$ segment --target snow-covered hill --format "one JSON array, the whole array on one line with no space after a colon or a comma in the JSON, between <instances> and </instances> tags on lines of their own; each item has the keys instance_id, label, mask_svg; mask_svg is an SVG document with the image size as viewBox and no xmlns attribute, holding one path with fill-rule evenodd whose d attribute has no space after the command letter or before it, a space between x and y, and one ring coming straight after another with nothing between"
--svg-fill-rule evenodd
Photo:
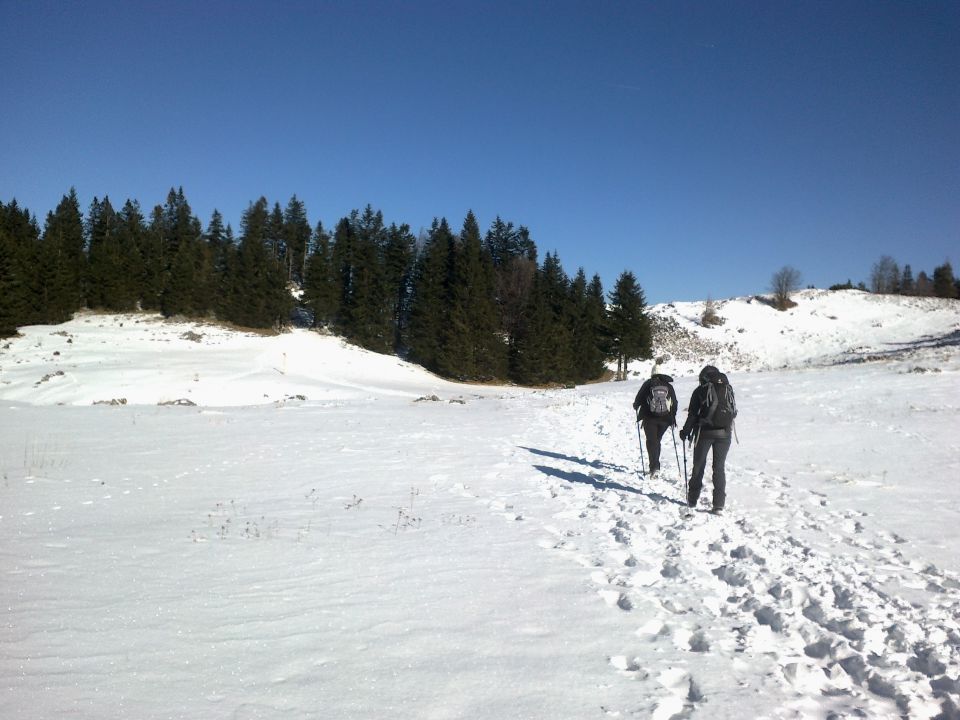
<instances>
[{"instance_id":1,"label":"snow-covered hill","mask_svg":"<svg viewBox=\"0 0 960 720\"><path fill-rule=\"evenodd\" d=\"M364 719L527 719L960 718L960 390L959 303L805 291L791 313L745 299L717 303L724 326L698 328L702 303L653 308L675 330L656 349L684 401L694 389L696 372L707 360L728 370L739 400L738 442L729 456L727 515L686 514L682 501L687 451L667 436L658 479L641 475L638 435L630 405L642 379L555 390L464 386L440 380L419 368L304 331L266 337L143 315L81 315L64 326L27 328L0 349L0 718ZM632 370L645 377L651 362L637 362Z\"/></svg>"},{"instance_id":2,"label":"snow-covered hill","mask_svg":"<svg viewBox=\"0 0 960 720\"><path fill-rule=\"evenodd\" d=\"M206 406L269 404L295 398L328 401L378 394L424 395L480 392L488 395L492 390L449 383L397 358L364 351L335 338L300 329L277 336L251 334L202 323L164 320L156 314L109 315L82 313L66 324L23 328L20 337L0 342L0 398L36 404L87 404L113 401L149 405L183 400ZM654 354L665 370L676 376L696 375L707 362L729 371L753 371L786 368L803 368L883 359L919 363L924 357L938 365L951 363L960 340L960 302L940 299L874 295L857 291L806 290L796 294L797 307L783 313L758 298L738 298L714 303L724 324L708 328L700 325L705 303L673 303L650 308L656 329ZM645 377L652 363L638 360L630 370Z\"/></svg>"},{"instance_id":3,"label":"snow-covered hill","mask_svg":"<svg viewBox=\"0 0 960 720\"><path fill-rule=\"evenodd\" d=\"M898 359L907 361L919 355L928 356L930 349L956 346L960 341L960 302L951 300L871 294L855 290L830 291L804 290L793 296L796 306L786 311L777 311L765 297L736 298L712 303L723 324L705 328L701 321L707 303L675 303L655 306L650 310L657 330L655 352L667 365L690 373L708 362L733 370L758 370L820 366L877 359ZM952 352L939 353L942 358L949 360Z\"/></svg>"}]
</instances>

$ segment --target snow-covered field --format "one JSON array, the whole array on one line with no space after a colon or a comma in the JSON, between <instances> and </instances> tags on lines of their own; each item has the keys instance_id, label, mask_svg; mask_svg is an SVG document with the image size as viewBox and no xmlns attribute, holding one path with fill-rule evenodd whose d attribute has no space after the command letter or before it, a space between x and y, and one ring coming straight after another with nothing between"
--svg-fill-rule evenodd
<instances>
[{"instance_id":1,"label":"snow-covered field","mask_svg":"<svg viewBox=\"0 0 960 720\"><path fill-rule=\"evenodd\" d=\"M738 440L729 457L727 515L682 514L683 454L667 435L660 479L640 477L637 429L629 407L650 363L637 363L632 381L550 391L456 385L401 362L304 331L266 338L145 315L81 315L63 326L23 328L22 336L0 344L0 718L472 718L958 718L960 702L960 303L807 291L791 313L778 313L754 299L717 303L726 324L709 330L696 326L702 303L656 307L684 339L663 341L658 349L684 403L705 360L729 371L739 403Z\"/></svg>"}]
</instances>

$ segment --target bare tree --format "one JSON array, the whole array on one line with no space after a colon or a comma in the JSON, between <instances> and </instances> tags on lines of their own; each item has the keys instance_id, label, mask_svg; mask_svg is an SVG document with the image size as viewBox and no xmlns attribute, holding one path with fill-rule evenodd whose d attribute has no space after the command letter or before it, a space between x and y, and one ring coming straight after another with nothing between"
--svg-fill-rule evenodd
<instances>
[{"instance_id":1,"label":"bare tree","mask_svg":"<svg viewBox=\"0 0 960 720\"><path fill-rule=\"evenodd\" d=\"M899 266L893 258L885 254L875 263L871 272L870 281L871 291L878 294L893 294L898 292L901 276Z\"/></svg>"},{"instance_id":2,"label":"bare tree","mask_svg":"<svg viewBox=\"0 0 960 720\"><path fill-rule=\"evenodd\" d=\"M701 316L701 325L708 328L710 327L723 325L726 320L718 315L716 304L709 296L705 303L704 311Z\"/></svg>"},{"instance_id":3,"label":"bare tree","mask_svg":"<svg viewBox=\"0 0 960 720\"><path fill-rule=\"evenodd\" d=\"M791 295L799 289L801 278L800 272L791 266L785 266L773 274L771 281L771 290L774 296L774 303L776 308L781 311L786 310L794 305L790 298Z\"/></svg>"}]
</instances>

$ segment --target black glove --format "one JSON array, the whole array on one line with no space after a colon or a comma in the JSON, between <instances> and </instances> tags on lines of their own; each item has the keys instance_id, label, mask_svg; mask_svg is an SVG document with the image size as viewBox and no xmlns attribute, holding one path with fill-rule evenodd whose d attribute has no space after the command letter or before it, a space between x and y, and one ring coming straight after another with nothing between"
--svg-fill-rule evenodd
<instances>
[{"instance_id":1,"label":"black glove","mask_svg":"<svg viewBox=\"0 0 960 720\"><path fill-rule=\"evenodd\" d=\"M679 435L682 442L686 442L687 438L688 438L690 433L685 428L680 430Z\"/></svg>"}]
</instances>

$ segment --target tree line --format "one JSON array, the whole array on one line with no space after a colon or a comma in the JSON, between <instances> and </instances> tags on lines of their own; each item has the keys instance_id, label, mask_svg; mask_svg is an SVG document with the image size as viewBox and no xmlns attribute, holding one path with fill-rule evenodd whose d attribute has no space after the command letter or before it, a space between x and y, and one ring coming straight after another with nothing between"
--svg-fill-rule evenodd
<instances>
[{"instance_id":1,"label":"tree line","mask_svg":"<svg viewBox=\"0 0 960 720\"><path fill-rule=\"evenodd\" d=\"M849 280L844 284L834 285L829 289L858 289L879 294L896 294L912 296L949 298L954 299L960 297L960 278L955 277L951 263L947 261L933 269L932 276L921 270L915 277L910 263L901 267L893 257L883 254L872 267L869 284L861 282L855 287Z\"/></svg>"},{"instance_id":2,"label":"tree line","mask_svg":"<svg viewBox=\"0 0 960 720\"><path fill-rule=\"evenodd\" d=\"M83 308L116 312L157 311L168 317L213 318L247 328L284 328L298 312L317 328L325 328L364 348L403 356L443 376L468 381L506 380L528 385L586 382L603 376L608 361L616 359L622 377L630 360L650 356L651 336L644 293L632 271L623 272L607 295L597 274L588 280L582 267L571 279L556 254L547 253L541 263L529 230L497 217L484 234L470 211L457 231L442 217L415 236L408 224L385 223L382 213L369 206L340 219L331 230L308 221L305 204L294 195L284 208L261 197L243 212L238 237L216 209L204 230L180 187L146 217L135 199L116 209L107 197L93 200L85 216L73 188L46 217L42 228L29 210L12 201L0 205L0 337L15 334L21 325L62 323Z\"/></svg>"}]
</instances>

